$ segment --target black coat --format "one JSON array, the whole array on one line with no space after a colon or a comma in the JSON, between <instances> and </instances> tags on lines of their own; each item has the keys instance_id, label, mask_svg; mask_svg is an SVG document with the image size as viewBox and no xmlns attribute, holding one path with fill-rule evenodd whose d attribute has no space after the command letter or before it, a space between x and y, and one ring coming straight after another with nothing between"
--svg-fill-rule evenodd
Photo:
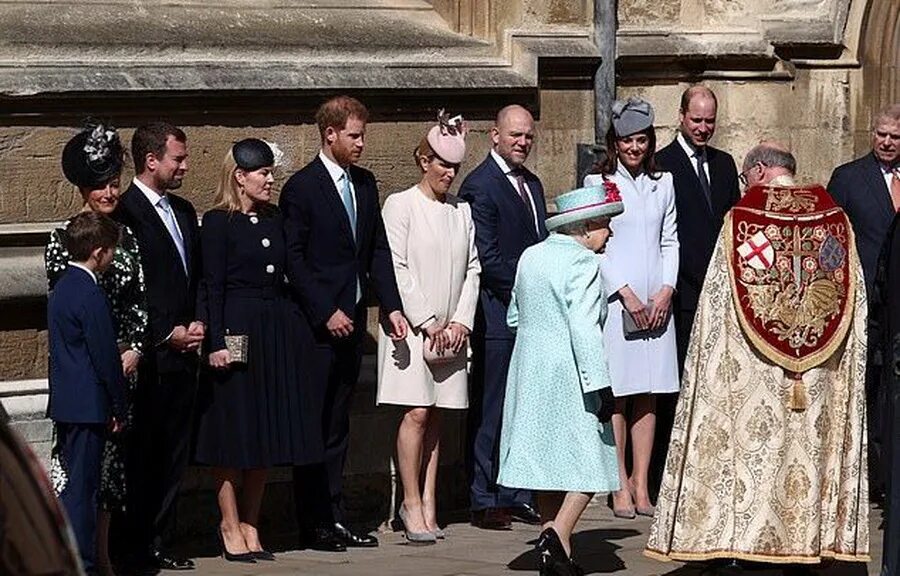
<instances>
[{"instance_id":1,"label":"black coat","mask_svg":"<svg viewBox=\"0 0 900 576\"><path fill-rule=\"evenodd\" d=\"M197 358L196 354L183 354L169 348L164 342L177 325L186 326L198 318L195 308L199 280L201 275L200 256L200 237L196 210L190 202L169 192L169 200L182 234L187 264L187 274L175 244L162 220L143 192L133 183L122 196L114 215L115 219L129 227L136 237L144 273L149 317L147 350L154 353L147 360L155 361L157 372L172 372L196 368Z\"/></svg>"},{"instance_id":2,"label":"black coat","mask_svg":"<svg viewBox=\"0 0 900 576\"><path fill-rule=\"evenodd\" d=\"M895 214L889 191L875 155L871 153L860 158L837 167L833 172L827 187L828 192L847 214L855 233L857 247L866 283L867 292L871 294L874 286L877 262Z\"/></svg>"},{"instance_id":3,"label":"black coat","mask_svg":"<svg viewBox=\"0 0 900 576\"><path fill-rule=\"evenodd\" d=\"M518 192L489 153L487 158L466 177L460 189L459 196L470 204L475 228L475 240L482 269L480 284L480 303L477 314L475 331L489 338L511 339L515 337L506 324L507 308L510 300L519 258L526 248L546 238L547 232L545 222L547 216L543 188L538 177L525 168L524 177L537 212L538 230L529 220L527 210Z\"/></svg>"},{"instance_id":4,"label":"black coat","mask_svg":"<svg viewBox=\"0 0 900 576\"><path fill-rule=\"evenodd\" d=\"M674 305L676 310L688 311L691 319L696 308L706 273L725 215L740 198L737 173L734 160L729 153L707 146L707 160L709 169L712 206L707 202L695 169L695 164L685 153L677 139L656 153L656 159L661 170L672 172L678 221L679 257L679 270Z\"/></svg>"},{"instance_id":5,"label":"black coat","mask_svg":"<svg viewBox=\"0 0 900 576\"><path fill-rule=\"evenodd\" d=\"M390 312L403 309L396 283L392 259L381 214L378 192L374 174L362 168L353 165L348 169L356 192L357 233L354 241L349 220L335 185L324 163L317 155L314 160L292 176L282 189L278 205L283 213L287 254L287 276L301 307L313 328L320 329L339 308L351 319L355 318L357 278L364 295L371 283L383 311Z\"/></svg>"},{"instance_id":6,"label":"black coat","mask_svg":"<svg viewBox=\"0 0 900 576\"><path fill-rule=\"evenodd\" d=\"M878 413L869 415L870 419L878 417L883 423L881 434L882 451L879 457L885 479L885 501L886 505L883 549L882 576L900 576L900 217L895 217L889 229L882 253L877 265L877 274L874 291L870 300L870 345L877 347L876 355L885 359L883 363L877 404L873 407Z\"/></svg>"}]
</instances>

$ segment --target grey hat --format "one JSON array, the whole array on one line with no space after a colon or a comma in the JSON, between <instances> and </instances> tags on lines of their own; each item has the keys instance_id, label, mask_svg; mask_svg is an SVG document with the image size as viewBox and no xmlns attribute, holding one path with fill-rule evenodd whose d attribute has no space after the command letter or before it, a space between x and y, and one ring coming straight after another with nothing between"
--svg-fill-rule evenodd
<instances>
[{"instance_id":1,"label":"grey hat","mask_svg":"<svg viewBox=\"0 0 900 576\"><path fill-rule=\"evenodd\" d=\"M654 114L652 106L647 102L639 98L631 97L626 100L616 100L612 106L612 123L617 137L623 137L640 132L652 126L654 119Z\"/></svg>"}]
</instances>

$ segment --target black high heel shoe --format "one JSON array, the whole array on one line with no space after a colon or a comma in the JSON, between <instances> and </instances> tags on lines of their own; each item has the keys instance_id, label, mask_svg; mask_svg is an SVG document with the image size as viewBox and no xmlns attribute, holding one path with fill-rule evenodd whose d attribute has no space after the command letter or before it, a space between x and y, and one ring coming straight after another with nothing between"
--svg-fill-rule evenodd
<instances>
[{"instance_id":1,"label":"black high heel shoe","mask_svg":"<svg viewBox=\"0 0 900 576\"><path fill-rule=\"evenodd\" d=\"M229 562L234 562L252 564L256 564L256 556L254 552L250 552L234 554L227 551L221 529L218 529L217 533L222 551L222 555L225 560Z\"/></svg>"},{"instance_id":2,"label":"black high heel shoe","mask_svg":"<svg viewBox=\"0 0 900 576\"><path fill-rule=\"evenodd\" d=\"M567 555L556 531L551 527L543 531L540 535L536 544L536 547L540 555L540 576L584 576L583 570Z\"/></svg>"}]
</instances>

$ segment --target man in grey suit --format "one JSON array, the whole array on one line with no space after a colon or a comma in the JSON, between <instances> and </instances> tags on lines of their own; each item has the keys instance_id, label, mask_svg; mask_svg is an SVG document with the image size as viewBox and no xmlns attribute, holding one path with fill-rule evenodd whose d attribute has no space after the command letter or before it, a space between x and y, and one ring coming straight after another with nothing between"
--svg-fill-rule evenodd
<instances>
[{"instance_id":1,"label":"man in grey suit","mask_svg":"<svg viewBox=\"0 0 900 576\"><path fill-rule=\"evenodd\" d=\"M846 212L855 232L857 248L863 270L871 312L878 303L873 290L878 259L892 222L900 206L900 102L883 109L873 120L871 137L872 151L862 157L837 167L833 172L827 188L834 199ZM866 383L869 435L870 494L873 500L881 500L884 480L883 468L881 464L882 410L885 405L883 387L878 385L881 371L882 360L870 354L868 361ZM869 337L869 351L875 350L873 338Z\"/></svg>"}]
</instances>

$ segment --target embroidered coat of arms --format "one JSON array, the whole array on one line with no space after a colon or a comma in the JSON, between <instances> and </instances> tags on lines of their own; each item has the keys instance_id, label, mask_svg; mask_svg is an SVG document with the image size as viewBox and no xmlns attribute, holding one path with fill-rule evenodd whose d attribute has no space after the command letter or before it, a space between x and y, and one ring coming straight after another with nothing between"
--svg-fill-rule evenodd
<instances>
[{"instance_id":1,"label":"embroidered coat of arms","mask_svg":"<svg viewBox=\"0 0 900 576\"><path fill-rule=\"evenodd\" d=\"M851 259L855 257L853 232L846 215L822 186L816 185L805 187L780 187L758 186L751 188L732 211L731 232L726 239L731 284L740 323L749 340L761 354L786 370L799 374L826 361L842 343L850 326L855 280Z\"/></svg>"}]
</instances>

